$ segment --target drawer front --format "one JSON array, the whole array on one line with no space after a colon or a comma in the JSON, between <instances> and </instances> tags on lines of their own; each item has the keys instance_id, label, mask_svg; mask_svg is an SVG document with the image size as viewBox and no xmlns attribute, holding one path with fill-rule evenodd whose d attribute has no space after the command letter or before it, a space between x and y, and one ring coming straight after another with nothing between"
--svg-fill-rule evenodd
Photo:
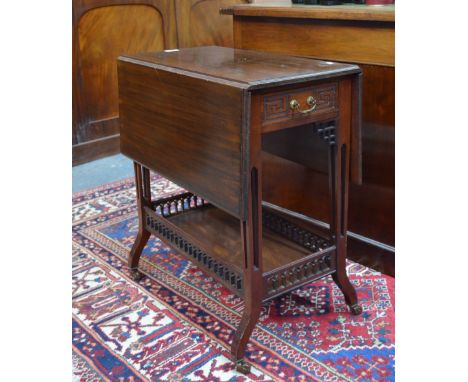
<instances>
[{"instance_id":1,"label":"drawer front","mask_svg":"<svg viewBox=\"0 0 468 382\"><path fill-rule=\"evenodd\" d=\"M273 125L281 124L276 127L281 128L334 117L338 111L338 87L337 83L327 83L318 85L285 91L267 94L263 97L262 108L262 126L272 126L264 130L271 131L276 130ZM291 103L296 101L296 108L291 107Z\"/></svg>"}]
</instances>

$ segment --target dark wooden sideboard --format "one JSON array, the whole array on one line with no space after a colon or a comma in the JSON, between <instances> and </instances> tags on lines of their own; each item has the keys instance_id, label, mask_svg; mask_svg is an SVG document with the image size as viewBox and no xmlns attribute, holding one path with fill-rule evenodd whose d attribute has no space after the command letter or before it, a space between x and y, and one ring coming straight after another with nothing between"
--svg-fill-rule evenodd
<instances>
[{"instance_id":1,"label":"dark wooden sideboard","mask_svg":"<svg viewBox=\"0 0 468 382\"><path fill-rule=\"evenodd\" d=\"M238 5L223 9L221 13L234 16L234 44L236 48L261 50L357 64L361 67L363 74L362 103L362 154L361 158L362 172L360 182L354 181L350 186L349 232L351 258L394 276L394 152L395 98L394 91L395 69L394 38L394 6L375 7L362 5L348 5L328 7L292 5L286 6ZM288 138L281 132L265 143L276 155L264 163L264 197L271 202L313 217L321 224L329 221L326 206L325 191L327 187L325 162L320 167L320 149L313 155L304 151L307 146L297 139L284 143ZM308 169L308 161L298 164L286 159L292 156L296 158L309 158L316 166L314 170ZM284 182L280 185L268 185L268 179L283 173ZM298 190L304 190L304 198L296 197Z\"/></svg>"},{"instance_id":2,"label":"dark wooden sideboard","mask_svg":"<svg viewBox=\"0 0 468 382\"><path fill-rule=\"evenodd\" d=\"M233 46L232 20L219 14L219 8L245 2L247 0L73 0L73 76L72 80L73 96L73 117L72 121L73 133L73 165L82 163L119 152L119 134L117 72L116 58L121 54L130 54L145 51L159 51L165 49L206 45Z\"/></svg>"}]
</instances>

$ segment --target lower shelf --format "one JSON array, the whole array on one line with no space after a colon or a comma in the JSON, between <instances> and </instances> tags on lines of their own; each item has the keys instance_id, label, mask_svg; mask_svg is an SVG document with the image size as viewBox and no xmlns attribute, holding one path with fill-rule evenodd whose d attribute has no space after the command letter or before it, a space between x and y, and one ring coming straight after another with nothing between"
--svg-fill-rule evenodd
<instances>
[{"instance_id":1,"label":"lower shelf","mask_svg":"<svg viewBox=\"0 0 468 382\"><path fill-rule=\"evenodd\" d=\"M151 208L145 207L145 216L146 228L165 242L215 276L232 290L241 295L243 291L244 254L243 255L239 220L190 193L185 193L174 197L155 201ZM335 248L329 240L314 233L307 223L287 216L267 207L263 207L263 230L262 251L263 273L266 295L271 296L282 293L294 288L298 285L332 272L335 268L334 253Z\"/></svg>"}]
</instances>

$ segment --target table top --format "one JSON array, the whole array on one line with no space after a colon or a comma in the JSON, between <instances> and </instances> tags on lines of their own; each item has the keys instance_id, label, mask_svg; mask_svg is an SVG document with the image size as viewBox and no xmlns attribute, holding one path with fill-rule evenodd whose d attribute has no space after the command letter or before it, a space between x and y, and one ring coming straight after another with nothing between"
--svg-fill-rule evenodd
<instances>
[{"instance_id":1,"label":"table top","mask_svg":"<svg viewBox=\"0 0 468 382\"><path fill-rule=\"evenodd\" d=\"M212 46L156 52L150 52L121 56L119 60L131 62L161 70L174 72L193 77L246 89L257 89L306 81L341 76L360 72L360 68L356 65L317 60L249 50L244 50Z\"/></svg>"},{"instance_id":2,"label":"table top","mask_svg":"<svg viewBox=\"0 0 468 382\"><path fill-rule=\"evenodd\" d=\"M288 4L284 4L280 5L276 4L239 4L223 8L219 11L224 14L239 16L260 17L274 17L297 18L313 19L332 20L347 20L368 21L395 22L395 9L394 5L386 5L382 6L350 4L333 6L308 5Z\"/></svg>"}]
</instances>

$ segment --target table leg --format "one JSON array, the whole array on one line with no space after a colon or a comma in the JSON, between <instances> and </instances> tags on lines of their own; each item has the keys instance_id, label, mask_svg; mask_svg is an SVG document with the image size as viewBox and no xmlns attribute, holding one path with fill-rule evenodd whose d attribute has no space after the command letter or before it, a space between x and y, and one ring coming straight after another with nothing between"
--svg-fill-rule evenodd
<instances>
[{"instance_id":1,"label":"table leg","mask_svg":"<svg viewBox=\"0 0 468 382\"><path fill-rule=\"evenodd\" d=\"M137 203L139 228L137 236L129 254L128 265L130 269L130 275L135 281L139 281L143 275L138 270L138 265L141 254L150 236L150 232L145 229L144 216L144 207L151 205L150 174L148 169L135 162L134 163Z\"/></svg>"},{"instance_id":2,"label":"table leg","mask_svg":"<svg viewBox=\"0 0 468 382\"><path fill-rule=\"evenodd\" d=\"M257 322L260 316L263 294L262 259L261 251L262 245L262 231L261 180L260 170L257 168L251 168L250 189L248 199L248 216L247 221L241 221L240 230L241 228L242 247L244 258L244 311L239 325L235 333L231 348L231 353L236 363L236 370L247 375L250 371L250 367L243 358L248 341Z\"/></svg>"},{"instance_id":3,"label":"table leg","mask_svg":"<svg viewBox=\"0 0 468 382\"><path fill-rule=\"evenodd\" d=\"M343 138L340 136L336 143L330 145L329 153L329 171L331 202L331 223L330 225L331 235L336 246L336 271L332 276L335 282L341 290L350 309L353 315L357 315L362 313L362 309L358 302L357 296L354 288L350 282L346 272L347 240L347 223L348 201L349 169L349 152L348 145L343 142Z\"/></svg>"},{"instance_id":4,"label":"table leg","mask_svg":"<svg viewBox=\"0 0 468 382\"><path fill-rule=\"evenodd\" d=\"M246 296L245 301L245 307L239 326L236 331L234 337L231 347L231 353L236 363L236 370L244 374L248 374L250 371L250 365L245 362L244 357L247 344L255 326L260 316L261 308L261 299L255 301L255 299Z\"/></svg>"}]
</instances>

